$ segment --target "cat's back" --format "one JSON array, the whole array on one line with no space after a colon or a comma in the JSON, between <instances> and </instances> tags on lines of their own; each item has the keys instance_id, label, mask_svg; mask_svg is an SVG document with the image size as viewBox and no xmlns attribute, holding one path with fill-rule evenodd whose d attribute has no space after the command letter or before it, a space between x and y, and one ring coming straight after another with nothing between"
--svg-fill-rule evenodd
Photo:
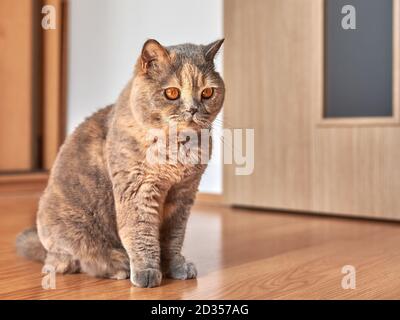
<instances>
[{"instance_id":1,"label":"cat's back","mask_svg":"<svg viewBox=\"0 0 400 320\"><path fill-rule=\"evenodd\" d=\"M49 182L46 193L60 192L62 197L84 200L90 200L96 196L104 199L104 195L111 186L104 156L104 146L109 128L109 120L112 115L114 106L110 105L96 112L83 121L66 140L59 152L51 172Z\"/></svg>"},{"instance_id":2,"label":"cat's back","mask_svg":"<svg viewBox=\"0 0 400 320\"><path fill-rule=\"evenodd\" d=\"M108 124L113 111L113 106L108 106L96 112L82 122L66 140L59 152L52 169L47 187L40 200L37 216L37 222L42 243L47 243L48 247L55 241L47 238L51 236L57 238L62 237L62 233L70 232L64 226L74 226L73 232L79 232L84 235L92 235L99 238L104 234L110 243L118 243L118 237L115 231L114 204L112 193L112 188L103 151L108 132ZM49 226L56 226L48 234L44 233L44 227L49 228Z\"/></svg>"},{"instance_id":3,"label":"cat's back","mask_svg":"<svg viewBox=\"0 0 400 320\"><path fill-rule=\"evenodd\" d=\"M110 105L97 111L87 118L74 130L72 134L68 136L65 142L61 148L55 163L54 170L61 166L65 169L65 166L77 166L73 169L80 172L79 168L85 168L91 165L101 164L101 160L103 151L103 146L107 136L109 125L109 120L112 114L114 106Z\"/></svg>"},{"instance_id":4,"label":"cat's back","mask_svg":"<svg viewBox=\"0 0 400 320\"><path fill-rule=\"evenodd\" d=\"M101 141L106 138L109 126L108 123L114 109L114 105L110 105L95 112L84 120L73 132L68 138L64 144L77 143L78 146L84 144L89 144L97 140ZM68 140L72 140L71 142Z\"/></svg>"}]
</instances>

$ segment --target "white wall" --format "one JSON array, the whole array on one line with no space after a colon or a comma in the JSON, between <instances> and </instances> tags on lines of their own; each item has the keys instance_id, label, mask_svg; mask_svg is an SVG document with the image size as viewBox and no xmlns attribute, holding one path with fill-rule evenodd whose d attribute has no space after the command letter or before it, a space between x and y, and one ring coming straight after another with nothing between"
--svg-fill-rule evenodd
<instances>
[{"instance_id":1,"label":"white wall","mask_svg":"<svg viewBox=\"0 0 400 320\"><path fill-rule=\"evenodd\" d=\"M75 127L87 116L96 110L106 105L114 102L131 75L134 64L146 39L154 38L166 45L177 44L187 42L205 44L222 37L223 33L222 27L223 21L222 0L170 0L166 1L154 0L70 0L70 13L68 89L68 132L72 132ZM220 127L216 125L214 135L214 154L200 186L201 191L205 192L222 193L222 171ZM217 61L217 69L222 70L221 55Z\"/></svg>"}]
</instances>

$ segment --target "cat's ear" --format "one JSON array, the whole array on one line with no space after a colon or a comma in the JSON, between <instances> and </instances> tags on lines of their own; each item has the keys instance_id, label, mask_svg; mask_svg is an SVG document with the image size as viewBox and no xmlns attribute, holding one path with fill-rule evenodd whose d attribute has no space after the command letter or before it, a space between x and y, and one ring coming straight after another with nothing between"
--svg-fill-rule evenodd
<instances>
[{"instance_id":1,"label":"cat's ear","mask_svg":"<svg viewBox=\"0 0 400 320\"><path fill-rule=\"evenodd\" d=\"M148 72L149 70L158 68L163 65L169 62L169 55L167 50L157 41L153 39L149 39L144 43L141 54L141 64L143 72Z\"/></svg>"},{"instance_id":2,"label":"cat's ear","mask_svg":"<svg viewBox=\"0 0 400 320\"><path fill-rule=\"evenodd\" d=\"M217 53L222 45L224 41L224 39L220 39L220 40L215 41L205 46L205 54L206 60L213 61Z\"/></svg>"}]
</instances>

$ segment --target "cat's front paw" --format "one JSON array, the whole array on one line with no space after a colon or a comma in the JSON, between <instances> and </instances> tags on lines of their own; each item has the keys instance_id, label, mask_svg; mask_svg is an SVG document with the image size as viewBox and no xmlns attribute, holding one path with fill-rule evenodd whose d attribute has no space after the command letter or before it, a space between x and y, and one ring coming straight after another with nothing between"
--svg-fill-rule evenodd
<instances>
[{"instance_id":1,"label":"cat's front paw","mask_svg":"<svg viewBox=\"0 0 400 320\"><path fill-rule=\"evenodd\" d=\"M131 281L135 286L145 288L149 288L159 286L161 282L162 277L162 273L158 269L150 268L146 268L148 269L135 270L131 270L131 275L130 277Z\"/></svg>"},{"instance_id":2,"label":"cat's front paw","mask_svg":"<svg viewBox=\"0 0 400 320\"><path fill-rule=\"evenodd\" d=\"M197 270L194 264L195 263L190 262L182 261L184 262L174 263L170 264L167 271L166 272L166 276L169 278L180 280L195 279L197 276Z\"/></svg>"}]
</instances>

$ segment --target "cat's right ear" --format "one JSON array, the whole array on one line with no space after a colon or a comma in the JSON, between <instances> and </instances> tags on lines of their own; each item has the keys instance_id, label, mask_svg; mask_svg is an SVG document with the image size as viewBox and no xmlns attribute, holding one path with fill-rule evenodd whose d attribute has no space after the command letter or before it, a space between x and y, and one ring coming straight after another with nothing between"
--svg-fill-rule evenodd
<instances>
[{"instance_id":1,"label":"cat's right ear","mask_svg":"<svg viewBox=\"0 0 400 320\"><path fill-rule=\"evenodd\" d=\"M221 39L216 41L215 41L206 46L205 47L205 56L207 60L212 61L213 61L216 55L224 42L225 39Z\"/></svg>"},{"instance_id":2,"label":"cat's right ear","mask_svg":"<svg viewBox=\"0 0 400 320\"><path fill-rule=\"evenodd\" d=\"M144 44L142 49L141 58L141 64L143 72L147 73L152 70L160 69L164 65L168 63L170 58L167 50L157 41L153 39L148 39Z\"/></svg>"}]
</instances>

